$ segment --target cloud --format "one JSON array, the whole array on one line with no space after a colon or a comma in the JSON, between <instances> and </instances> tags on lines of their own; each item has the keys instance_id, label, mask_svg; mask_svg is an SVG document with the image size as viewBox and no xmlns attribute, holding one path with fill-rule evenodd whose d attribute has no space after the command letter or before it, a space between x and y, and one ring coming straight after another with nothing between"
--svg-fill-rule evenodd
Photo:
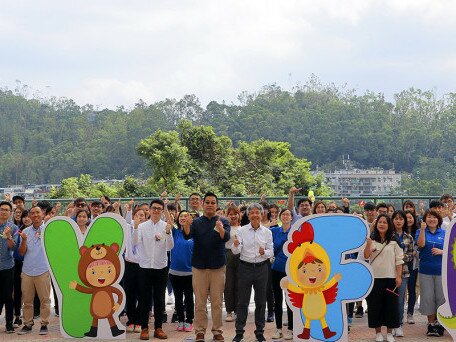
<instances>
[{"instance_id":1,"label":"cloud","mask_svg":"<svg viewBox=\"0 0 456 342\"><path fill-rule=\"evenodd\" d=\"M105 1L71 3L49 0L42 2L7 2L0 14L0 42L2 49L0 64L0 86L11 86L17 78L34 87L49 85L51 94L77 99L78 103L89 103L112 107L119 105L132 106L140 97L149 102L161 100L166 97L178 98L186 94L196 94L205 103L211 100L235 101L238 94L244 90L255 91L265 84L275 83L290 88L297 83L304 82L314 73L324 81L351 85L389 94L412 85L426 89L436 88L443 92L453 91L456 72L452 58L456 53L452 43L455 32L456 3L444 0L392 0L377 2L372 0L270 1L156 1Z\"/></svg>"}]
</instances>

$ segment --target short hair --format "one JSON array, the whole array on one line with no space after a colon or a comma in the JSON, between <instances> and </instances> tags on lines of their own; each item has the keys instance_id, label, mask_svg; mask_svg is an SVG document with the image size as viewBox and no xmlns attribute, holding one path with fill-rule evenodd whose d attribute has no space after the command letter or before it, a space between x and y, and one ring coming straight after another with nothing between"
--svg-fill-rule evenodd
<instances>
[{"instance_id":1,"label":"short hair","mask_svg":"<svg viewBox=\"0 0 456 342\"><path fill-rule=\"evenodd\" d=\"M234 212L239 215L240 215L240 210L237 206L233 205L229 205L226 209L225 211L227 216L230 212Z\"/></svg>"},{"instance_id":2,"label":"short hair","mask_svg":"<svg viewBox=\"0 0 456 342\"><path fill-rule=\"evenodd\" d=\"M442 207L444 206L442 202L439 200L432 200L429 204L429 209L438 207Z\"/></svg>"},{"instance_id":3,"label":"short hair","mask_svg":"<svg viewBox=\"0 0 456 342\"><path fill-rule=\"evenodd\" d=\"M378 203L376 207L377 212L380 208L384 208L388 209L388 205L386 203L382 202L380 203Z\"/></svg>"},{"instance_id":4,"label":"short hair","mask_svg":"<svg viewBox=\"0 0 456 342\"><path fill-rule=\"evenodd\" d=\"M81 197L77 197L79 198L74 199L73 203L76 205L77 203L86 202L85 198Z\"/></svg>"},{"instance_id":5,"label":"short hair","mask_svg":"<svg viewBox=\"0 0 456 342\"><path fill-rule=\"evenodd\" d=\"M192 196L198 196L201 200L201 195L199 193L195 192L194 192L190 194L189 198Z\"/></svg>"},{"instance_id":6,"label":"short hair","mask_svg":"<svg viewBox=\"0 0 456 342\"><path fill-rule=\"evenodd\" d=\"M396 216L401 216L403 218L404 222L403 227L402 225L402 229L405 233L407 230L407 221L406 212L402 210L398 210L394 212L391 218L392 222L393 220L393 224L394 228L396 228L394 224L394 220Z\"/></svg>"},{"instance_id":7,"label":"short hair","mask_svg":"<svg viewBox=\"0 0 456 342\"><path fill-rule=\"evenodd\" d=\"M256 209L260 210L260 211L263 216L264 211L263 206L261 204L257 203L253 203L249 205L246 210L247 216L248 216L251 210Z\"/></svg>"},{"instance_id":8,"label":"short hair","mask_svg":"<svg viewBox=\"0 0 456 342\"><path fill-rule=\"evenodd\" d=\"M435 209L434 208L430 208L424 213L423 218L423 222L426 222L427 216L431 215L437 218L438 220L438 227L441 227L443 221L442 217L439 212Z\"/></svg>"},{"instance_id":9,"label":"short hair","mask_svg":"<svg viewBox=\"0 0 456 342\"><path fill-rule=\"evenodd\" d=\"M363 206L364 211L369 211L376 210L376 207L374 203L372 202L367 202L366 204L365 202L364 208Z\"/></svg>"},{"instance_id":10,"label":"short hair","mask_svg":"<svg viewBox=\"0 0 456 342\"><path fill-rule=\"evenodd\" d=\"M150 206L151 208L153 204L157 204L161 205L162 208L166 207L164 205L164 204L163 200L159 199L153 199L150 204Z\"/></svg>"},{"instance_id":11,"label":"short hair","mask_svg":"<svg viewBox=\"0 0 456 342\"><path fill-rule=\"evenodd\" d=\"M100 207L104 208L104 204L100 201L98 200L93 201L90 205L90 207L95 206L102 206Z\"/></svg>"},{"instance_id":12,"label":"short hair","mask_svg":"<svg viewBox=\"0 0 456 342\"><path fill-rule=\"evenodd\" d=\"M308 198L302 198L297 202L297 206L299 207L301 203L306 202L307 202L311 205L309 206L312 206L312 201Z\"/></svg>"},{"instance_id":13,"label":"short hair","mask_svg":"<svg viewBox=\"0 0 456 342\"><path fill-rule=\"evenodd\" d=\"M12 200L13 204L16 200L20 200L25 203L25 198L23 196L19 195L16 195L12 197Z\"/></svg>"},{"instance_id":14,"label":"short hair","mask_svg":"<svg viewBox=\"0 0 456 342\"><path fill-rule=\"evenodd\" d=\"M405 206L408 206L413 207L414 210L416 210L416 208L415 203L411 200L407 200L405 201L404 201L402 206L403 210L405 210Z\"/></svg>"},{"instance_id":15,"label":"short hair","mask_svg":"<svg viewBox=\"0 0 456 342\"><path fill-rule=\"evenodd\" d=\"M168 203L170 204L167 204L167 209L170 211L177 210L176 205L172 203Z\"/></svg>"},{"instance_id":16,"label":"short hair","mask_svg":"<svg viewBox=\"0 0 456 342\"><path fill-rule=\"evenodd\" d=\"M204 202L206 198L209 197L214 197L216 198L216 202L218 203L218 199L217 195L216 195L212 192L206 192L206 194L204 196L203 200Z\"/></svg>"},{"instance_id":17,"label":"short hair","mask_svg":"<svg viewBox=\"0 0 456 342\"><path fill-rule=\"evenodd\" d=\"M48 208L52 208L52 204L51 206L50 202L46 201L39 201L37 204L38 207L46 213L46 212Z\"/></svg>"},{"instance_id":18,"label":"short hair","mask_svg":"<svg viewBox=\"0 0 456 342\"><path fill-rule=\"evenodd\" d=\"M86 213L87 216L89 221L90 221L91 215L90 211L85 209L83 209L79 210L76 214L75 218L76 218L82 213Z\"/></svg>"},{"instance_id":19,"label":"short hair","mask_svg":"<svg viewBox=\"0 0 456 342\"><path fill-rule=\"evenodd\" d=\"M454 203L454 199L452 195L448 194L444 194L440 197L440 201L443 202L445 200L449 200L449 199L453 201Z\"/></svg>"},{"instance_id":20,"label":"short hair","mask_svg":"<svg viewBox=\"0 0 456 342\"><path fill-rule=\"evenodd\" d=\"M139 208L141 207L136 207L133 212L133 216L132 214L133 218L139 211L143 211L144 213L143 209Z\"/></svg>"},{"instance_id":21,"label":"short hair","mask_svg":"<svg viewBox=\"0 0 456 342\"><path fill-rule=\"evenodd\" d=\"M48 215L50 212L51 214L51 212L54 207L53 206L50 206L46 207L45 211L45 215Z\"/></svg>"},{"instance_id":22,"label":"short hair","mask_svg":"<svg viewBox=\"0 0 456 342\"><path fill-rule=\"evenodd\" d=\"M0 206L5 205L6 205L10 208L11 212L13 209L12 204L10 202L6 201L1 201L0 204Z\"/></svg>"},{"instance_id":23,"label":"short hair","mask_svg":"<svg viewBox=\"0 0 456 342\"><path fill-rule=\"evenodd\" d=\"M312 213L315 214L316 214L316 209L320 204L324 206L325 210L325 212L327 212L327 208L328 209L324 202L320 200L319 200L314 203L314 204Z\"/></svg>"},{"instance_id":24,"label":"short hair","mask_svg":"<svg viewBox=\"0 0 456 342\"><path fill-rule=\"evenodd\" d=\"M260 202L260 206L261 204L264 210L268 210L270 209L270 205L265 201Z\"/></svg>"},{"instance_id":25,"label":"short hair","mask_svg":"<svg viewBox=\"0 0 456 342\"><path fill-rule=\"evenodd\" d=\"M289 211L291 215L292 219L294 215L293 216L293 211L287 208L283 208L280 212L278 216L280 218L282 214L286 211Z\"/></svg>"},{"instance_id":26,"label":"short hair","mask_svg":"<svg viewBox=\"0 0 456 342\"><path fill-rule=\"evenodd\" d=\"M280 210L280 209L278 205L274 203L271 203L269 206L269 210L273 209L274 208L278 210L279 212Z\"/></svg>"}]
</instances>

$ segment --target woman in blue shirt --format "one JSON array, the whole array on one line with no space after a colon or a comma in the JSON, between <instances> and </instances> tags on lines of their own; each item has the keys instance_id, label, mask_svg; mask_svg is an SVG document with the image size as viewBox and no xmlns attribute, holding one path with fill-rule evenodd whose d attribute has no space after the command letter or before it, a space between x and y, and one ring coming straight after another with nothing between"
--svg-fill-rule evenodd
<instances>
[{"instance_id":1,"label":"woman in blue shirt","mask_svg":"<svg viewBox=\"0 0 456 342\"><path fill-rule=\"evenodd\" d=\"M281 339L282 337L286 340L293 340L293 314L287 303L288 331L283 335L282 330L283 298L283 291L280 286L280 282L282 278L286 277L285 269L287 258L283 251L283 247L287 240L290 229L293 216L292 212L288 209L282 209L279 215L282 225L271 229L273 238L274 256L274 261L271 267L272 271L272 287L273 287L275 303L274 304L274 309L276 321L276 333L271 337L274 339Z\"/></svg>"},{"instance_id":2,"label":"woman in blue shirt","mask_svg":"<svg viewBox=\"0 0 456 342\"><path fill-rule=\"evenodd\" d=\"M424 214L420 229L416 233L415 239L418 247L420 260L419 265L421 302L420 303L420 310L423 315L427 315L428 323L427 336L442 336L444 332L444 328L440 325L436 319L437 308L445 302L441 280L443 246L445 237L445 231L441 229L442 218L439 212L434 209L429 209Z\"/></svg>"}]
</instances>

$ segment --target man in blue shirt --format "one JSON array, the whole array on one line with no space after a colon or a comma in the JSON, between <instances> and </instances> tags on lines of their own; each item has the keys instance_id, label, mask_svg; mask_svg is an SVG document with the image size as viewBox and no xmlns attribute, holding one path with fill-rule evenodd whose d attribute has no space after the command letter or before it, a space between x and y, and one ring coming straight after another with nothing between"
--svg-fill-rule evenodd
<instances>
[{"instance_id":1,"label":"man in blue shirt","mask_svg":"<svg viewBox=\"0 0 456 342\"><path fill-rule=\"evenodd\" d=\"M222 327L222 303L225 280L225 269L226 259L225 244L230 238L230 226L227 220L216 215L216 209L218 205L218 200L215 194L209 192L205 194L203 201L203 215L193 221L190 227L184 227L184 237L187 239L193 238L194 242L194 246L192 260L193 287L195 295L195 316L194 325L196 336L196 342L204 342L204 337L207 327L207 313L206 308L208 293L210 293L211 302L212 330L214 342L224 342Z\"/></svg>"},{"instance_id":2,"label":"man in blue shirt","mask_svg":"<svg viewBox=\"0 0 456 342\"><path fill-rule=\"evenodd\" d=\"M32 221L32 226L25 228L20 234L22 240L19 247L19 252L24 258L22 273L22 287L23 301L24 305L23 310L24 325L19 334L25 334L32 331L33 321L33 303L36 291L40 300L40 310L41 322L40 335L46 335L48 332L47 326L49 322L50 310L50 277L45 255L41 241L41 236L44 225L44 212L37 206L29 210L29 216Z\"/></svg>"},{"instance_id":3,"label":"man in blue shirt","mask_svg":"<svg viewBox=\"0 0 456 342\"><path fill-rule=\"evenodd\" d=\"M13 254L13 250L17 241L13 239L18 229L13 223L9 221L9 217L11 216L12 206L9 202L3 201L0 204L0 302L5 305L5 311L6 333L14 333L13 320L13 271L14 265Z\"/></svg>"}]
</instances>

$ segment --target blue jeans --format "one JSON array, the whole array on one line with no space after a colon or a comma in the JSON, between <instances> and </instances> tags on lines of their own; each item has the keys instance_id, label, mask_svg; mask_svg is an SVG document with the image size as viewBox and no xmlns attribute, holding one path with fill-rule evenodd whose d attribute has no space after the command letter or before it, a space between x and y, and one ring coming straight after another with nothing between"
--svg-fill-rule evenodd
<instances>
[{"instance_id":1,"label":"blue jeans","mask_svg":"<svg viewBox=\"0 0 456 342\"><path fill-rule=\"evenodd\" d=\"M405 294L408 282L408 278L402 278L402 282L401 285L398 290L399 298L399 303L398 307L399 311L399 320L401 326L403 323L404 310L405 300Z\"/></svg>"}]
</instances>

